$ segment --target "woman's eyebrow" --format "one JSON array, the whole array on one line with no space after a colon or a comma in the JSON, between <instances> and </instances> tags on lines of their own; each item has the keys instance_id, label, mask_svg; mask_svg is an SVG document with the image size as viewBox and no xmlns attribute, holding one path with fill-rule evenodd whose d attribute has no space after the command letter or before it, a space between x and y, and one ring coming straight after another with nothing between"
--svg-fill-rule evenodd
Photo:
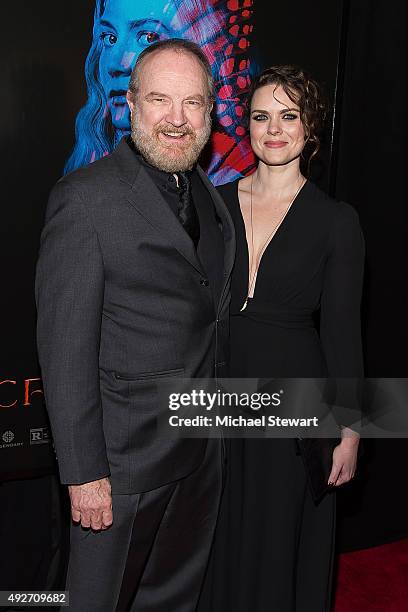
<instances>
[{"instance_id":1,"label":"woman's eyebrow","mask_svg":"<svg viewBox=\"0 0 408 612\"><path fill-rule=\"evenodd\" d=\"M291 108L286 108L280 111L281 113L285 113L289 111L292 111L299 112L300 109L298 108L293 107Z\"/></svg>"},{"instance_id":2,"label":"woman's eyebrow","mask_svg":"<svg viewBox=\"0 0 408 612\"><path fill-rule=\"evenodd\" d=\"M155 28L162 27L166 30L170 29L164 24L162 20L158 20L150 18L142 18L144 19L131 20L126 23L130 29L136 29L141 27L150 25ZM109 20L102 18L99 22L100 26L116 29L115 27Z\"/></svg>"},{"instance_id":3,"label":"woman's eyebrow","mask_svg":"<svg viewBox=\"0 0 408 612\"><path fill-rule=\"evenodd\" d=\"M105 19L101 19L99 22L99 25L102 26L107 27L112 29L116 29L113 25L113 24L109 22L109 21Z\"/></svg>"},{"instance_id":4,"label":"woman's eyebrow","mask_svg":"<svg viewBox=\"0 0 408 612\"><path fill-rule=\"evenodd\" d=\"M279 111L281 113L285 113L289 111L301 112L299 108L292 107L294 108L285 108ZM258 113L269 114L269 111L260 109L254 109L250 112L253 113Z\"/></svg>"},{"instance_id":5,"label":"woman's eyebrow","mask_svg":"<svg viewBox=\"0 0 408 612\"><path fill-rule=\"evenodd\" d=\"M139 28L143 26L147 26L150 24L158 29L159 27L163 27L165 30L169 30L169 29L162 20L155 19L149 18L145 18L143 19L133 20L128 22L128 24L131 29L135 29Z\"/></svg>"}]
</instances>

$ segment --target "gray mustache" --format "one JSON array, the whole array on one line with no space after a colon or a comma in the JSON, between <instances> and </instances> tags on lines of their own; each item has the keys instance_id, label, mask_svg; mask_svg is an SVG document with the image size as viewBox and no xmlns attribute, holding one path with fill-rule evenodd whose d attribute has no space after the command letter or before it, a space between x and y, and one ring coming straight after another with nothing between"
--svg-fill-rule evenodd
<instances>
[{"instance_id":1,"label":"gray mustache","mask_svg":"<svg viewBox=\"0 0 408 612\"><path fill-rule=\"evenodd\" d=\"M182 130L174 128L173 126L169 127L162 127L156 130L157 133L161 133L170 132L177 134L188 135L194 135L194 132L190 129L182 129Z\"/></svg>"}]
</instances>

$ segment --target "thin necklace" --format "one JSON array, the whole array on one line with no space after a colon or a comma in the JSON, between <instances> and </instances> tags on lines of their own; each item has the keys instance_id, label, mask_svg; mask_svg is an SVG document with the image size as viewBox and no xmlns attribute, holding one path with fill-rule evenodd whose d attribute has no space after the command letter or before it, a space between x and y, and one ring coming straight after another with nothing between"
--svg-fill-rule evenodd
<instances>
[{"instance_id":1,"label":"thin necklace","mask_svg":"<svg viewBox=\"0 0 408 612\"><path fill-rule=\"evenodd\" d=\"M249 285L247 295L244 303L240 311L242 312L247 306L249 297L255 282L262 257L269 243L273 238L286 216L293 203L307 179L303 178L299 187L295 193L279 222L272 232L268 235L256 260L255 269L249 280ZM253 180L254 174L251 175L250 196L250 215L251 237L251 251L249 263L249 270L252 270L252 260L254 252L254 240L253 217Z\"/></svg>"}]
</instances>

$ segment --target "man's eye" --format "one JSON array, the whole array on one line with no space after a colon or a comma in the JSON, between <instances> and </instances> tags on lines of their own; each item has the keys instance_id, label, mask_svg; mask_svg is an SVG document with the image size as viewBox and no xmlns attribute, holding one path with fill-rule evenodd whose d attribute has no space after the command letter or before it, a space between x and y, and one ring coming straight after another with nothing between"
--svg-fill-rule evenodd
<instances>
[{"instance_id":1,"label":"man's eye","mask_svg":"<svg viewBox=\"0 0 408 612\"><path fill-rule=\"evenodd\" d=\"M256 121L263 121L268 119L268 117L264 114L256 114L252 116L252 119Z\"/></svg>"},{"instance_id":2,"label":"man's eye","mask_svg":"<svg viewBox=\"0 0 408 612\"><path fill-rule=\"evenodd\" d=\"M148 46L160 40L160 34L156 32L150 31L141 31L137 36L137 42L144 46Z\"/></svg>"},{"instance_id":3,"label":"man's eye","mask_svg":"<svg viewBox=\"0 0 408 612\"><path fill-rule=\"evenodd\" d=\"M200 101L196 100L188 100L185 102L189 105L195 106L199 106L201 105Z\"/></svg>"},{"instance_id":4,"label":"man's eye","mask_svg":"<svg viewBox=\"0 0 408 612\"><path fill-rule=\"evenodd\" d=\"M118 39L114 34L110 33L102 33L100 37L103 43L106 47L111 47L115 45Z\"/></svg>"}]
</instances>

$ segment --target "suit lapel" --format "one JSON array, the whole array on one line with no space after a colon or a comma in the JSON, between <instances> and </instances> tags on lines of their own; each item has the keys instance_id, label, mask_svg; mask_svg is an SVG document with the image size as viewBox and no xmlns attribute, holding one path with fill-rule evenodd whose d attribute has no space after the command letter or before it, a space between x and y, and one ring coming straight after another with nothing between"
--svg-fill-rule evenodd
<instances>
[{"instance_id":1,"label":"suit lapel","mask_svg":"<svg viewBox=\"0 0 408 612\"><path fill-rule=\"evenodd\" d=\"M118 166L122 179L129 187L128 201L144 218L172 244L175 248L202 276L206 276L198 257L193 243L170 208L158 189L136 157L124 138L112 154ZM234 225L226 205L202 169L197 167L199 175L212 198L217 214L221 221L225 248L224 255L224 281L218 306L218 313L221 308L234 262L235 256L235 236Z\"/></svg>"},{"instance_id":2,"label":"suit lapel","mask_svg":"<svg viewBox=\"0 0 408 612\"><path fill-rule=\"evenodd\" d=\"M198 166L198 171L201 178L212 198L217 214L221 221L225 248L224 253L224 280L217 311L220 312L224 299L226 290L231 274L234 263L236 246L234 224L227 208L223 200L208 178L204 171Z\"/></svg>"},{"instance_id":3,"label":"suit lapel","mask_svg":"<svg viewBox=\"0 0 408 612\"><path fill-rule=\"evenodd\" d=\"M114 153L123 181L128 184L130 188L127 198L128 202L145 218L147 222L163 235L172 245L201 275L205 276L202 266L197 256L196 250L192 241L178 220L149 175L141 165L124 138Z\"/></svg>"}]
</instances>

